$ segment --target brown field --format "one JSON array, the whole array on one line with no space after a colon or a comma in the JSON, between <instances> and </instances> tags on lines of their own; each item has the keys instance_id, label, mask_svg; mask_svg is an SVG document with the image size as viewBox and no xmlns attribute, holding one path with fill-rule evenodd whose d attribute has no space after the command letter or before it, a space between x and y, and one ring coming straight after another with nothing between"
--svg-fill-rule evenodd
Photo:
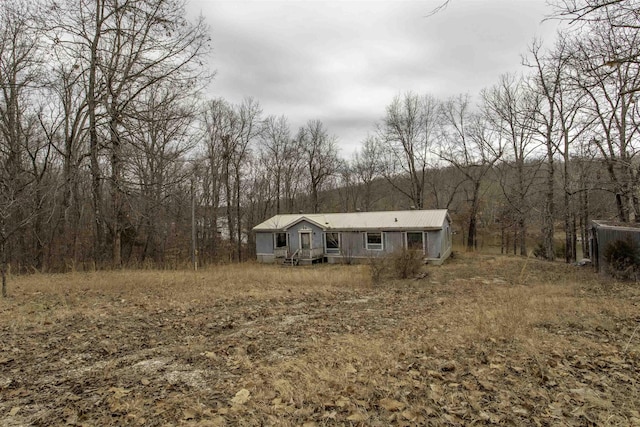
<instances>
[{"instance_id":1,"label":"brown field","mask_svg":"<svg viewBox=\"0 0 640 427\"><path fill-rule=\"evenodd\" d=\"M214 267L203 271L127 271L10 277L8 298L0 301L0 424L4 426L35 425L285 425L589 425L640 425L640 286L602 280L589 269L521 258L459 254L443 267L428 266L426 278L372 285L367 266L320 266L291 268L250 264Z\"/></svg>"}]
</instances>

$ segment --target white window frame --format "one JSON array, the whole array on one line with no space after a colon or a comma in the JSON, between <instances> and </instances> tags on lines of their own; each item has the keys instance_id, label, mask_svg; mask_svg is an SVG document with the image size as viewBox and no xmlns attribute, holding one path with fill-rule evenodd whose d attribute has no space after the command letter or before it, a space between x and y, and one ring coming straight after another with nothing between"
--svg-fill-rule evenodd
<instances>
[{"instance_id":1,"label":"white window frame","mask_svg":"<svg viewBox=\"0 0 640 427\"><path fill-rule=\"evenodd\" d=\"M375 231L377 232L365 232L364 237L364 241L366 250L379 251L383 251L384 249L384 232L380 231ZM380 234L380 241L379 245L378 243L370 244L368 239L369 235L370 234ZM374 245L373 247L371 246Z\"/></svg>"},{"instance_id":2,"label":"white window frame","mask_svg":"<svg viewBox=\"0 0 640 427\"><path fill-rule=\"evenodd\" d=\"M325 232L324 235L324 249L326 254L333 253L338 254L341 252L342 236L340 232ZM328 248L327 243L327 234L337 234L337 241L338 247L336 248Z\"/></svg>"},{"instance_id":3,"label":"white window frame","mask_svg":"<svg viewBox=\"0 0 640 427\"><path fill-rule=\"evenodd\" d=\"M290 233L284 232L277 232L273 234L273 245L274 249L281 249L288 248L290 243L289 234ZM285 236L286 246L277 246L278 236L278 234L285 234Z\"/></svg>"},{"instance_id":4,"label":"white window frame","mask_svg":"<svg viewBox=\"0 0 640 427\"><path fill-rule=\"evenodd\" d=\"M404 232L404 243L405 249L409 249L408 242L408 234L413 233L422 235L422 247L421 249L423 253L426 253L426 233L423 231L406 231L408 232Z\"/></svg>"},{"instance_id":5,"label":"white window frame","mask_svg":"<svg viewBox=\"0 0 640 427\"><path fill-rule=\"evenodd\" d=\"M309 249L307 250L311 250L314 248L313 241L313 231L308 229L298 230L298 236L299 240L298 241L298 245L300 250L306 250L303 248L302 235L306 233L309 237Z\"/></svg>"}]
</instances>

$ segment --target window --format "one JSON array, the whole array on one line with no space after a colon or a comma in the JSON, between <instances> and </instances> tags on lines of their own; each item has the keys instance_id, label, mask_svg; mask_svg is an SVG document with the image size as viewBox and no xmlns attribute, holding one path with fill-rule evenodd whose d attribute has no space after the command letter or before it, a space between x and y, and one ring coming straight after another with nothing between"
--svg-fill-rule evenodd
<instances>
[{"instance_id":1,"label":"window","mask_svg":"<svg viewBox=\"0 0 640 427\"><path fill-rule=\"evenodd\" d=\"M285 248L288 246L288 242L287 233L276 233L275 236L275 248Z\"/></svg>"},{"instance_id":2,"label":"window","mask_svg":"<svg viewBox=\"0 0 640 427\"><path fill-rule=\"evenodd\" d=\"M365 236L365 242L367 250L383 250L382 236L382 232L367 232Z\"/></svg>"},{"instance_id":3,"label":"window","mask_svg":"<svg viewBox=\"0 0 640 427\"><path fill-rule=\"evenodd\" d=\"M326 253L340 253L340 233L334 232L326 232L325 235L325 245Z\"/></svg>"},{"instance_id":4,"label":"window","mask_svg":"<svg viewBox=\"0 0 640 427\"><path fill-rule=\"evenodd\" d=\"M418 250L423 251L424 247L423 242L423 232L406 232L406 248L410 250Z\"/></svg>"}]
</instances>

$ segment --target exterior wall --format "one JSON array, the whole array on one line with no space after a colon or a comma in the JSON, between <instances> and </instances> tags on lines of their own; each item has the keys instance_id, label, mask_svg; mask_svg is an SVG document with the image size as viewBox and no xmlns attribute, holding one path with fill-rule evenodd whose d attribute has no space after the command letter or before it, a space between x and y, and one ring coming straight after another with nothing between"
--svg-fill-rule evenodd
<instances>
[{"instance_id":1,"label":"exterior wall","mask_svg":"<svg viewBox=\"0 0 640 427\"><path fill-rule=\"evenodd\" d=\"M341 236L341 253L329 255L330 258L338 258L342 257L349 258L365 258L386 255L405 247L405 232L396 231L384 232L384 249L380 251L378 250L367 250L364 245L364 238L365 232L340 232ZM435 260L444 260L451 254L451 237L447 238L447 230L424 231L426 242L426 257Z\"/></svg>"},{"instance_id":2,"label":"exterior wall","mask_svg":"<svg viewBox=\"0 0 640 427\"><path fill-rule=\"evenodd\" d=\"M629 241L640 247L640 229L636 230L635 229L594 226L592 229L592 239L596 240L591 242L592 252L592 262L599 273L607 270L607 263L604 257L604 253L608 245L617 240Z\"/></svg>"},{"instance_id":3,"label":"exterior wall","mask_svg":"<svg viewBox=\"0 0 640 427\"><path fill-rule=\"evenodd\" d=\"M271 254L257 254L257 261L261 263L274 263L276 260L275 255Z\"/></svg>"},{"instance_id":4,"label":"exterior wall","mask_svg":"<svg viewBox=\"0 0 640 427\"><path fill-rule=\"evenodd\" d=\"M402 249L405 245L405 237L403 232L399 231L395 231L391 232L385 232L384 251L385 254L389 254L394 252L394 251Z\"/></svg>"},{"instance_id":5,"label":"exterior wall","mask_svg":"<svg viewBox=\"0 0 640 427\"><path fill-rule=\"evenodd\" d=\"M353 232L350 231L346 232L340 232L341 236L341 245L340 256L347 258L358 257L364 257L368 256L366 249L363 246L363 233L359 232Z\"/></svg>"},{"instance_id":6,"label":"exterior wall","mask_svg":"<svg viewBox=\"0 0 640 427\"><path fill-rule=\"evenodd\" d=\"M449 257L452 251L452 233L449 221L446 219L442 229L426 232L427 238L427 258L433 261L437 264L440 264Z\"/></svg>"},{"instance_id":7,"label":"exterior wall","mask_svg":"<svg viewBox=\"0 0 640 427\"><path fill-rule=\"evenodd\" d=\"M256 254L260 255L261 254L273 254L274 250L273 245L274 245L273 238L274 240L273 233L269 232L257 232L255 238L256 236Z\"/></svg>"},{"instance_id":8,"label":"exterior wall","mask_svg":"<svg viewBox=\"0 0 640 427\"><path fill-rule=\"evenodd\" d=\"M402 244L401 233L397 232L389 233L383 232L383 250L367 250L364 243L365 236L365 232L351 231L343 231L339 232L341 236L340 250L340 254L332 254L331 258L366 258L380 256L384 255L390 252L389 249L390 245L395 245Z\"/></svg>"},{"instance_id":9,"label":"exterior wall","mask_svg":"<svg viewBox=\"0 0 640 427\"><path fill-rule=\"evenodd\" d=\"M349 262L377 256L383 256L405 247L405 231L393 231L383 232L383 250L367 250L364 243L365 232L355 231L334 231L340 233L340 253L330 254L324 254L328 262ZM452 244L450 223L446 220L442 230L424 231L425 247L425 256L434 263L441 263L450 255ZM289 252L296 251L300 246L300 231L309 230L312 234L312 248L314 253L320 249L324 252L324 230L312 223L303 220L288 229L289 245ZM259 262L273 262L276 258L274 253L272 232L256 232L256 250Z\"/></svg>"},{"instance_id":10,"label":"exterior wall","mask_svg":"<svg viewBox=\"0 0 640 427\"><path fill-rule=\"evenodd\" d=\"M306 221L302 221L286 231L289 241L289 252L294 252L299 248L300 242L300 237L299 232L303 230L311 230L312 236L311 245L314 253L324 249L324 234L323 230L313 224ZM274 243L274 236L275 232L256 232L256 256L258 262L267 263L271 263L276 261L278 255L273 247Z\"/></svg>"},{"instance_id":11,"label":"exterior wall","mask_svg":"<svg viewBox=\"0 0 640 427\"><path fill-rule=\"evenodd\" d=\"M324 248L323 237L324 231L315 225L306 221L302 221L287 230L289 234L289 241L290 249L293 251L297 250L300 246L300 240L299 231L304 230L312 230L312 243L311 241L312 248Z\"/></svg>"},{"instance_id":12,"label":"exterior wall","mask_svg":"<svg viewBox=\"0 0 640 427\"><path fill-rule=\"evenodd\" d=\"M442 230L437 230L435 231L429 231L425 232L426 237L427 241L426 248L426 257L433 259L439 259L442 253Z\"/></svg>"}]
</instances>

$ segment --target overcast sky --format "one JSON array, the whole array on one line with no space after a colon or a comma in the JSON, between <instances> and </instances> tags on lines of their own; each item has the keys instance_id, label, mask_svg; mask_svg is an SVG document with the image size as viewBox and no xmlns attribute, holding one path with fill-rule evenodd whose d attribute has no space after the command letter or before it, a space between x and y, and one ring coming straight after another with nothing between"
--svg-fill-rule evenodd
<instances>
[{"instance_id":1,"label":"overcast sky","mask_svg":"<svg viewBox=\"0 0 640 427\"><path fill-rule=\"evenodd\" d=\"M429 93L441 98L462 93L477 95L482 88L494 85L501 74L521 70L521 57L534 37L541 37L547 44L553 41L557 25L555 21L541 22L551 12L544 0L452 0L448 7L434 15L426 16L443 0L403 1L326 1L304 0L275 1L261 0L190 0L191 12L202 13L211 28L213 44L212 67L217 74L209 89L209 97L221 97L232 103L239 103L248 95L259 101L266 115L286 115L293 134L310 119L320 119L331 134L337 136L342 156L349 158L384 115L385 109L395 95L407 92Z\"/></svg>"}]
</instances>

